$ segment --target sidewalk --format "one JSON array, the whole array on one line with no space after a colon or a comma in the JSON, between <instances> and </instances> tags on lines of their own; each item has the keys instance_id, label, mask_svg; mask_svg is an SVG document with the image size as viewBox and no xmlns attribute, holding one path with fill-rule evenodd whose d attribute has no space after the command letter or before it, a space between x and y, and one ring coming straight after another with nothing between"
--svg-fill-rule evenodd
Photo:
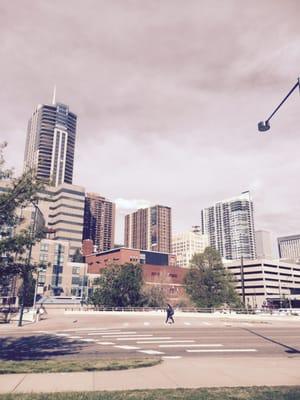
<instances>
[{"instance_id":1,"label":"sidewalk","mask_svg":"<svg viewBox=\"0 0 300 400\"><path fill-rule=\"evenodd\" d=\"M201 358L170 359L155 367L118 371L66 373L0 375L0 393L60 392L67 391L90 391L113 390L151 389L166 388L191 388L208 387L261 386L300 385L300 357L295 356L290 358Z\"/></svg>"}]
</instances>

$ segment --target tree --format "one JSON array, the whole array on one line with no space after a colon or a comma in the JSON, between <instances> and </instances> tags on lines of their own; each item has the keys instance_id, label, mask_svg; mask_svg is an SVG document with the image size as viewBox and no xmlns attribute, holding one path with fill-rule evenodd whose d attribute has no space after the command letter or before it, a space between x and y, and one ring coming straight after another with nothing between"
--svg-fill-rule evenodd
<instances>
[{"instance_id":1,"label":"tree","mask_svg":"<svg viewBox=\"0 0 300 400\"><path fill-rule=\"evenodd\" d=\"M238 294L235 289L233 276L223 267L221 256L216 250L208 246L203 253L195 254L191 261L191 268L188 272L185 279L186 290L191 299L197 306L207 308L216 307L224 305L236 306L240 306L241 304Z\"/></svg>"},{"instance_id":2,"label":"tree","mask_svg":"<svg viewBox=\"0 0 300 400\"><path fill-rule=\"evenodd\" d=\"M143 298L142 295L142 289L143 281L141 266L129 263L122 265L113 265L104 269L100 277L95 279L94 283L97 287L91 297L91 302L96 306L100 305L112 307L140 306Z\"/></svg>"},{"instance_id":3,"label":"tree","mask_svg":"<svg viewBox=\"0 0 300 400\"><path fill-rule=\"evenodd\" d=\"M143 301L143 306L148 307L165 307L167 300L165 292L161 286L150 286L152 287L148 287L144 288L143 293L144 300Z\"/></svg>"},{"instance_id":4,"label":"tree","mask_svg":"<svg viewBox=\"0 0 300 400\"><path fill-rule=\"evenodd\" d=\"M31 249L33 245L41 236L42 232L31 226L26 229L20 230L20 224L23 222L21 218L17 216L17 210L36 203L38 198L38 192L43 189L43 185L36 180L34 171L28 171L23 173L20 177L14 178L12 169L6 169L3 154L6 144L5 143L0 146L0 181L5 180L9 180L9 185L6 186L4 191L0 193L0 281L9 279L10 277L19 276L22 280L24 288L21 304L23 308L25 304L25 295L28 291L27 285L29 285L31 272L34 270L35 266L31 264L30 259Z\"/></svg>"}]
</instances>

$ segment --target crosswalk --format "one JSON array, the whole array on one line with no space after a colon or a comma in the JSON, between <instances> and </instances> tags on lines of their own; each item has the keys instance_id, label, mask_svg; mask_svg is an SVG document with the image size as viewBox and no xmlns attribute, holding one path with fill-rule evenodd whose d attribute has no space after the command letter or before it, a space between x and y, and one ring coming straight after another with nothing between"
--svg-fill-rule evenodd
<instances>
[{"instance_id":1,"label":"crosswalk","mask_svg":"<svg viewBox=\"0 0 300 400\"><path fill-rule=\"evenodd\" d=\"M214 343L215 338L204 338L200 336L196 336L192 338L188 338L181 332L172 335L171 331L167 331L165 336L161 331L152 330L148 332L144 330L141 333L136 330L126 330L126 328L117 329L113 328L80 328L66 329L62 331L36 331L36 333L43 334L49 334L57 337L63 339L94 346L92 350L101 353L106 350L106 353L119 351L135 352L150 355L158 355L168 359L179 359L185 356L194 354L197 355L212 353L220 354L237 353L255 353L258 349L250 348L228 348L219 338L217 343Z\"/></svg>"}]
</instances>

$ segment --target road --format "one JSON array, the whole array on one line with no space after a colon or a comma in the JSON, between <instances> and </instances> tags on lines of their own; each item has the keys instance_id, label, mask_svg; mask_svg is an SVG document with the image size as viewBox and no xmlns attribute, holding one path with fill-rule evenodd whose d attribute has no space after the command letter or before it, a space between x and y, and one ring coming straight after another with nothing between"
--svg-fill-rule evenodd
<instances>
[{"instance_id":1,"label":"road","mask_svg":"<svg viewBox=\"0 0 300 400\"><path fill-rule=\"evenodd\" d=\"M49 314L47 319L38 323L25 326L21 328L0 326L0 359L34 359L54 357L65 358L88 358L92 357L109 359L132 358L151 356L156 356L164 359L219 358L299 358L300 352L300 320L280 319L248 318L244 317L234 318L218 318L178 315L175 319L175 324L164 324L164 314L152 315L147 313L140 315L126 313L122 314L107 314L103 313L95 315L60 315Z\"/></svg>"}]
</instances>

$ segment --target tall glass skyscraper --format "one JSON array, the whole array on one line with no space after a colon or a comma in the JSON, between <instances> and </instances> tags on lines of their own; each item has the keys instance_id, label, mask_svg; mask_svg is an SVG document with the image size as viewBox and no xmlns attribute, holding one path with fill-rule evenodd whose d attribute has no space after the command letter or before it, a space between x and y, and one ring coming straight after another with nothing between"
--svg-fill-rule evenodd
<instances>
[{"instance_id":1,"label":"tall glass skyscraper","mask_svg":"<svg viewBox=\"0 0 300 400\"><path fill-rule=\"evenodd\" d=\"M240 259L242 256L247 259L256 259L256 247L253 210L253 204L249 192L243 192L240 196L219 202L211 207L206 208L201 211L201 229L203 234L208 234L210 246L218 250L223 258L230 260Z\"/></svg>"},{"instance_id":2,"label":"tall glass skyscraper","mask_svg":"<svg viewBox=\"0 0 300 400\"><path fill-rule=\"evenodd\" d=\"M48 182L52 185L56 186L62 183L68 183L72 185L74 156L76 133L77 116L69 110L68 106L60 103L56 103L51 105L39 105L33 113L29 121L28 126L24 162L24 169L35 169L39 180Z\"/></svg>"}]
</instances>

